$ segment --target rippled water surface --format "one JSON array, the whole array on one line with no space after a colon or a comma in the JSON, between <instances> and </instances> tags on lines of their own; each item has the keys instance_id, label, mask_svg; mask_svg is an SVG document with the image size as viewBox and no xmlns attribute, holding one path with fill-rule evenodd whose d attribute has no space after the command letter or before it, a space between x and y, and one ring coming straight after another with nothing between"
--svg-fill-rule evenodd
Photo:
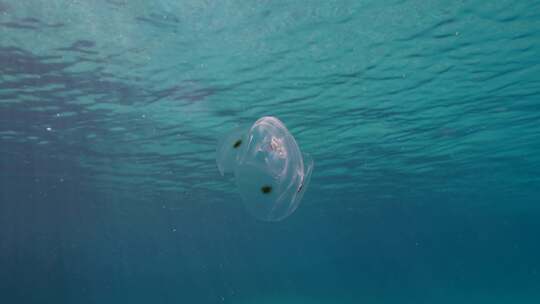
<instances>
[{"instance_id":1,"label":"rippled water surface","mask_svg":"<svg viewBox=\"0 0 540 304\"><path fill-rule=\"evenodd\" d=\"M127 1L123 0L69 1L0 1L0 303L526 303L538 303L540 299L540 1L200 1ZM287 126L303 150L313 156L315 167L310 186L296 213L279 223L258 222L244 209L234 185L220 176L215 163L216 140L239 123L249 123L266 115L278 116Z\"/></svg>"}]
</instances>

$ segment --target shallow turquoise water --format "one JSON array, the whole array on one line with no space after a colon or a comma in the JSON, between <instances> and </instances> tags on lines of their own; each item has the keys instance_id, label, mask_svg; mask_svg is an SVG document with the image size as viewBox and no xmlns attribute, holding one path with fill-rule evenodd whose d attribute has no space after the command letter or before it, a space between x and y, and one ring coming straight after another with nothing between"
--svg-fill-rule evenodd
<instances>
[{"instance_id":1,"label":"shallow turquoise water","mask_svg":"<svg viewBox=\"0 0 540 304\"><path fill-rule=\"evenodd\" d=\"M151 1L0 1L0 303L523 303L537 303L540 299L540 41L540 1ZM304 151L314 156L315 168L310 186L296 213L279 223L258 222L246 212L232 183L220 177L214 161L217 138L239 123L247 123L267 114L277 116L285 123Z\"/></svg>"}]
</instances>

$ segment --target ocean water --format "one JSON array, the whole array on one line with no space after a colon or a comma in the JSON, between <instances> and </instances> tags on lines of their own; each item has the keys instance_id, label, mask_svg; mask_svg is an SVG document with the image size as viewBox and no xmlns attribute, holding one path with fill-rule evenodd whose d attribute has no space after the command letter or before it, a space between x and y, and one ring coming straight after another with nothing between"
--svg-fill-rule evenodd
<instances>
[{"instance_id":1,"label":"ocean water","mask_svg":"<svg viewBox=\"0 0 540 304\"><path fill-rule=\"evenodd\" d=\"M0 303L228 303L232 304L423 303L540 303L540 1L388 1L248 1L170 0L22 1L0 0ZM238 123L248 123L268 114L280 118L315 162L311 183L298 210L284 221L271 223L258 221L246 211L232 182L220 176L215 163L216 141Z\"/></svg>"}]
</instances>

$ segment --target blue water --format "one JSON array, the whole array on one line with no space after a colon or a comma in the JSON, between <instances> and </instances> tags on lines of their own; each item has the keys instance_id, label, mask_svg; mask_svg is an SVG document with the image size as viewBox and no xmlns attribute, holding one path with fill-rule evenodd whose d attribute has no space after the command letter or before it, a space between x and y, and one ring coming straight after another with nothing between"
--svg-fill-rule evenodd
<instances>
[{"instance_id":1,"label":"blue water","mask_svg":"<svg viewBox=\"0 0 540 304\"><path fill-rule=\"evenodd\" d=\"M22 1L0 0L0 303L263 303L346 303L540 303L540 1L382 1L212 1L192 0ZM257 221L245 209L232 182L220 176L215 163L216 141L237 123L248 123L268 114L284 121L303 151L311 154L316 164L309 188L295 213L279 223Z\"/></svg>"}]
</instances>

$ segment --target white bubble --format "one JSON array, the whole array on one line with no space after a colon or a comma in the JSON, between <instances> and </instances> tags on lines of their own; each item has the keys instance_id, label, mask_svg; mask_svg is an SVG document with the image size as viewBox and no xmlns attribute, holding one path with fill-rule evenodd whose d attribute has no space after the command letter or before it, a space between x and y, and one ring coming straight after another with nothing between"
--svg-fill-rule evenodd
<instances>
[{"instance_id":1,"label":"white bubble","mask_svg":"<svg viewBox=\"0 0 540 304\"><path fill-rule=\"evenodd\" d=\"M217 161L219 170L222 175L230 172L234 174L238 190L248 210L258 219L270 221L278 221L284 219L296 210L309 183L313 167L313 160L309 155L301 153L297 143L285 126L280 120L274 117L263 117L248 128L239 128L230 133L220 141L217 151Z\"/></svg>"}]
</instances>

